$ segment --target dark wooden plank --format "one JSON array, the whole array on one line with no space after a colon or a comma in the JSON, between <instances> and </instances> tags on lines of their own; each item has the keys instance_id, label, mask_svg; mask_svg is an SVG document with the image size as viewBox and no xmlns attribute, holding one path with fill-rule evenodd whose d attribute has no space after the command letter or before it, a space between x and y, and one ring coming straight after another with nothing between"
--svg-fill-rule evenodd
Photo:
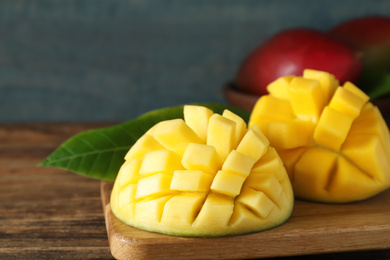
<instances>
[{"instance_id":1,"label":"dark wooden plank","mask_svg":"<svg viewBox=\"0 0 390 260\"><path fill-rule=\"evenodd\" d=\"M111 183L101 182L102 198L105 208L106 221L111 251L114 256L120 259L155 259L159 257L169 259L247 259L288 256L322 254L371 250L385 250L390 251L390 210L388 206L390 202L390 190L370 199L357 203L336 205L313 203L296 200L294 212L290 219L280 227L270 230L246 235L217 238L194 238L170 236L141 230L128 226L116 218L111 211L109 201L112 187Z\"/></svg>"},{"instance_id":2,"label":"dark wooden plank","mask_svg":"<svg viewBox=\"0 0 390 260\"><path fill-rule=\"evenodd\" d=\"M0 259L113 259L109 250L104 217L101 204L98 180L91 179L69 172L56 169L36 167L37 163L42 160L58 145L69 137L78 132L94 127L100 127L107 124L53 124L49 125L39 124L31 125L8 125L0 127L0 140L1 145L0 153Z\"/></svg>"},{"instance_id":3,"label":"dark wooden plank","mask_svg":"<svg viewBox=\"0 0 390 260\"><path fill-rule=\"evenodd\" d=\"M50 168L35 167L37 163L42 160L61 143L74 134L87 129L111 125L110 123L88 124L79 123L67 124L63 123L41 124L14 124L0 125L0 259L113 259L110 250L100 192L100 181L88 178L66 171ZM389 259L390 250L371 250L344 253L313 255L283 258L279 259ZM312 207L305 207L305 215L311 215L326 214L328 206L324 205L319 213ZM372 203L366 214L370 216L378 210L378 204ZM361 213L351 206L351 214ZM305 217L295 211L295 218ZM337 214L345 215L345 208Z\"/></svg>"}]
</instances>

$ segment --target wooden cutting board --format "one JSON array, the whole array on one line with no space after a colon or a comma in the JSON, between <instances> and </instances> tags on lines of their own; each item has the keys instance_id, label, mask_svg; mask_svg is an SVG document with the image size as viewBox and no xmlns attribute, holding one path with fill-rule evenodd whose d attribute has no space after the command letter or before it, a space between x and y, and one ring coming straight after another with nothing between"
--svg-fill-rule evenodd
<instances>
[{"instance_id":1,"label":"wooden cutting board","mask_svg":"<svg viewBox=\"0 0 390 260\"><path fill-rule=\"evenodd\" d=\"M216 238L194 238L178 237L149 232L137 229L124 224L113 215L110 208L109 199L113 183L101 182L101 189L102 200L105 213L107 231L112 255L118 259L242 259L287 256L366 250L390 249L390 189L370 199L361 202L338 205L333 205L296 201L293 215L284 225L271 230L245 235Z\"/></svg>"}]
</instances>

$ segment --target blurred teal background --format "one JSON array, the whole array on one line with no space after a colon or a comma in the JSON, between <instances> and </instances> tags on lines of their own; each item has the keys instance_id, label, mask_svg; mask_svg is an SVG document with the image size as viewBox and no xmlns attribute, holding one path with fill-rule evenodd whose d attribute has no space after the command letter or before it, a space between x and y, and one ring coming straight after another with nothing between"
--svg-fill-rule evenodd
<instances>
[{"instance_id":1,"label":"blurred teal background","mask_svg":"<svg viewBox=\"0 0 390 260\"><path fill-rule=\"evenodd\" d=\"M309 1L297 0L241 1L237 0L217 1L195 0L191 1L137 0L34 0L1 0L0 8L0 122L65 122L122 121L130 119L152 109L194 102L226 102L221 89L221 84L233 79L241 62L250 51L270 36L281 30L294 27L307 27L326 30L340 22L353 18L371 14L390 15L390 0L326 0Z\"/></svg>"}]
</instances>

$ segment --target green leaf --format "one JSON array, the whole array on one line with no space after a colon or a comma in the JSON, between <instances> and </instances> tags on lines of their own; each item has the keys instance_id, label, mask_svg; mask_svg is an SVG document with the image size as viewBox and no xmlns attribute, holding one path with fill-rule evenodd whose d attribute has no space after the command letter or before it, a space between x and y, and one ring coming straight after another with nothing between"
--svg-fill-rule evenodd
<instances>
[{"instance_id":1,"label":"green leaf","mask_svg":"<svg viewBox=\"0 0 390 260\"><path fill-rule=\"evenodd\" d=\"M357 85L360 88L372 99L377 99L385 96L390 95L390 73L378 70L370 69L364 69L360 79Z\"/></svg>"},{"instance_id":2,"label":"green leaf","mask_svg":"<svg viewBox=\"0 0 390 260\"><path fill-rule=\"evenodd\" d=\"M38 166L53 167L67 170L96 179L114 181L119 169L124 161L124 157L133 144L148 130L154 125L161 121L178 118L183 118L183 105L155 110L144 114L132 120L120 124L105 128L88 130L75 135L67 140L54 151L44 160ZM210 108L216 113L222 114L223 110L228 109L240 116L247 122L249 121L250 111L226 105L214 103L207 103L205 104L196 104Z\"/></svg>"}]
</instances>

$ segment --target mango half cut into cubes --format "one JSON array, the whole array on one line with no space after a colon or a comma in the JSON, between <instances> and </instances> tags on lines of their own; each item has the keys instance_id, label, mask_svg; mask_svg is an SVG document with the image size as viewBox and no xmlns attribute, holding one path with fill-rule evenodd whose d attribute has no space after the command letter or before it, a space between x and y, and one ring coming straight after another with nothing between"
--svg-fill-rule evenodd
<instances>
[{"instance_id":1,"label":"mango half cut into cubes","mask_svg":"<svg viewBox=\"0 0 390 260\"><path fill-rule=\"evenodd\" d=\"M248 130L245 121L227 109L220 115L205 107L188 105L184 107L184 119L175 119L160 122L153 127L134 144L127 154L114 184L110 203L113 214L124 223L140 229L174 235L200 237L212 237L242 234L266 230L283 224L292 214L294 198L290 181L282 161L274 148L269 145L269 141L256 126Z\"/></svg>"},{"instance_id":2,"label":"mango half cut into cubes","mask_svg":"<svg viewBox=\"0 0 390 260\"><path fill-rule=\"evenodd\" d=\"M297 198L319 202L334 203L342 203L362 200L378 194L390 186L390 139L389 130L379 110L369 101L369 97L351 82L346 82L343 86L339 86L338 80L331 74L321 71L306 69L302 76L289 76L281 78L271 83L268 87L269 94L259 98L251 114L249 127L259 127L283 160L293 186L294 193Z\"/></svg>"}]
</instances>

